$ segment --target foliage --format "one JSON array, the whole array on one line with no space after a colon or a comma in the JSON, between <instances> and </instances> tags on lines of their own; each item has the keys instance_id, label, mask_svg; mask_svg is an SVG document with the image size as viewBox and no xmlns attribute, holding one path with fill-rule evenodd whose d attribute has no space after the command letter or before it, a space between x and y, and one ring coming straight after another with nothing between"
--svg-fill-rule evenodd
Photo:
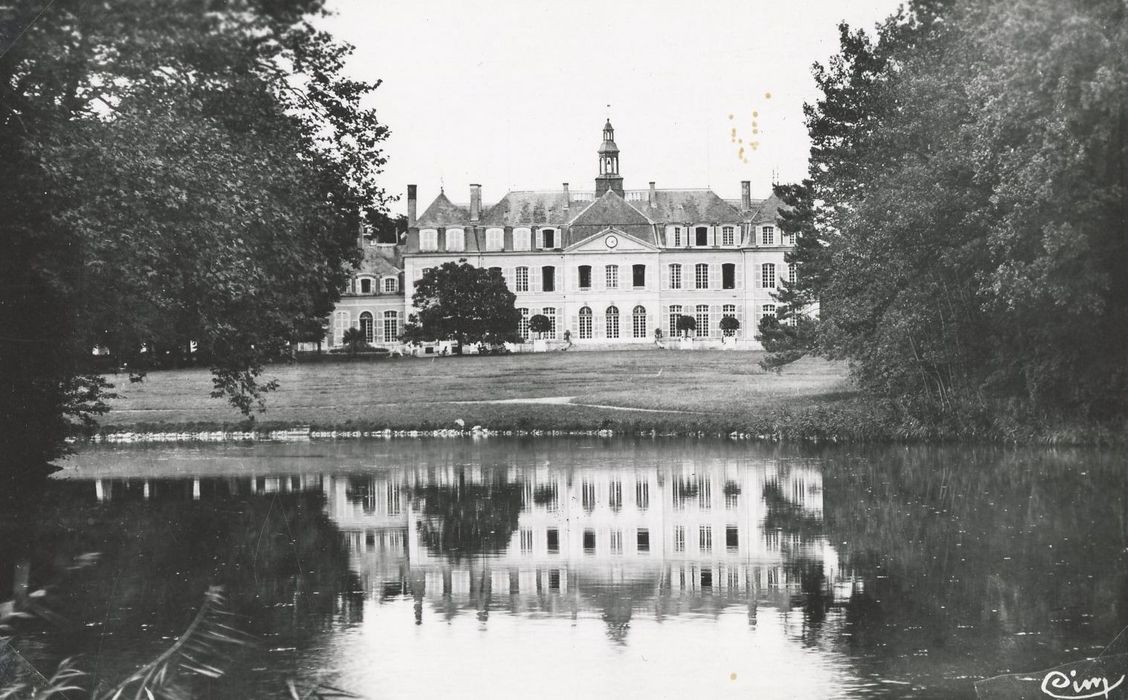
<instances>
[{"instance_id":1,"label":"foliage","mask_svg":"<svg viewBox=\"0 0 1128 700\"><path fill-rule=\"evenodd\" d=\"M735 316L725 315L720 319L719 326L722 331L729 335L740 329L740 322Z\"/></svg>"},{"instance_id":2,"label":"foliage","mask_svg":"<svg viewBox=\"0 0 1128 700\"><path fill-rule=\"evenodd\" d=\"M761 323L760 334L774 367L810 352L852 361L853 374L862 390L895 401L923 420L978 420L977 415L1015 415L1036 422L1048 417L1112 420L1128 411L1128 366L1120 349L1128 346L1128 197L1128 108L1128 57L1122 49L1128 34L1128 12L1118 0L1032 0L988 5L967 0L919 1L881 24L873 37L841 27L840 54L814 71L823 98L805 108L812 147L808 181L775 190L788 208L780 228L798 236L797 248L787 259L797 267L798 281L780 292L782 318L798 318L817 302L820 321L789 326L770 321Z\"/></svg>"},{"instance_id":3,"label":"foliage","mask_svg":"<svg viewBox=\"0 0 1128 700\"><path fill-rule=\"evenodd\" d=\"M539 337L545 333L551 332L552 327L552 323L547 317L541 314L534 314L529 320L529 328L530 332L536 333Z\"/></svg>"},{"instance_id":4,"label":"foliage","mask_svg":"<svg viewBox=\"0 0 1128 700\"><path fill-rule=\"evenodd\" d=\"M503 473L485 475L487 479L484 483L467 483L461 473L458 483L451 486L431 484L414 490L411 496L418 501L417 512L421 513L420 538L429 550L438 555L445 555L457 561L483 553L495 553L504 551L518 526L518 519L522 506L523 485L518 482L509 482Z\"/></svg>"},{"instance_id":5,"label":"foliage","mask_svg":"<svg viewBox=\"0 0 1128 700\"><path fill-rule=\"evenodd\" d=\"M215 5L206 13L195 0L172 0L156 5L135 0L112 3L19 0L0 10L0 163L0 236L5 241L0 302L0 458L6 463L0 474L41 475L43 462L59 454L72 417L91 418L103 410L103 388L86 375L91 347L108 347L117 363L136 373L169 356L192 354L215 367L215 392L248 413L273 386L257 381L263 362L315 333L340 294L362 214L373 221L385 198L374 179L384 161L380 146L388 131L360 101L376 86L348 80L340 73L349 50L312 26L307 18L322 11L322 0L234 1Z\"/></svg>"},{"instance_id":6,"label":"foliage","mask_svg":"<svg viewBox=\"0 0 1128 700\"><path fill-rule=\"evenodd\" d=\"M504 278L498 269L478 268L460 260L429 269L416 284L413 301L416 311L405 325L403 339L408 342L444 340L455 341L459 355L465 343L496 345L515 340L520 313L514 305L516 297L506 286Z\"/></svg>"},{"instance_id":7,"label":"foliage","mask_svg":"<svg viewBox=\"0 0 1128 700\"><path fill-rule=\"evenodd\" d=\"M356 355L358 351L368 345L364 334L359 328L347 328L342 335L342 342L348 349L350 355Z\"/></svg>"},{"instance_id":8,"label":"foliage","mask_svg":"<svg viewBox=\"0 0 1128 700\"><path fill-rule=\"evenodd\" d=\"M679 334L684 337L690 332L695 331L697 326L695 318L688 315L679 315L676 320L675 327Z\"/></svg>"}]
</instances>

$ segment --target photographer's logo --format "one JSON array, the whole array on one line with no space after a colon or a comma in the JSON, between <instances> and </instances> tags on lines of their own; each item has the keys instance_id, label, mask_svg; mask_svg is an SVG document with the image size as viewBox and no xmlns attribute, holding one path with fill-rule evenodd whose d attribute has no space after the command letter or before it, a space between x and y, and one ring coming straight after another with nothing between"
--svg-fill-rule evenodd
<instances>
[{"instance_id":1,"label":"photographer's logo","mask_svg":"<svg viewBox=\"0 0 1128 700\"><path fill-rule=\"evenodd\" d=\"M1082 676L1078 677L1077 669L1072 669L1068 673L1058 670L1050 670L1044 677L1041 683L1041 691L1047 696L1061 700L1081 700L1100 697L1109 698L1111 692L1121 686L1125 679L1125 675L1121 674L1118 679L1110 684L1108 677L1099 675Z\"/></svg>"}]
</instances>

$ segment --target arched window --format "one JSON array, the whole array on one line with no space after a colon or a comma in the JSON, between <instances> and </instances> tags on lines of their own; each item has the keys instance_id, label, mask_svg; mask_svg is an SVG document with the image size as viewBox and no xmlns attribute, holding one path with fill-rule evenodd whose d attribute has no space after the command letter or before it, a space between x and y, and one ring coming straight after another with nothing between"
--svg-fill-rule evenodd
<instances>
[{"instance_id":1,"label":"arched window","mask_svg":"<svg viewBox=\"0 0 1128 700\"><path fill-rule=\"evenodd\" d=\"M776 288L776 268L774 263L764 263L761 267L761 288Z\"/></svg>"},{"instance_id":2,"label":"arched window","mask_svg":"<svg viewBox=\"0 0 1128 700\"><path fill-rule=\"evenodd\" d=\"M615 306L609 306L606 311L606 337L609 339L615 339L619 338L619 331L620 327L619 320L619 309Z\"/></svg>"},{"instance_id":3,"label":"arched window","mask_svg":"<svg viewBox=\"0 0 1128 700\"><path fill-rule=\"evenodd\" d=\"M445 235L445 246L447 251L460 252L465 250L465 239L463 229L447 229Z\"/></svg>"},{"instance_id":4,"label":"arched window","mask_svg":"<svg viewBox=\"0 0 1128 700\"><path fill-rule=\"evenodd\" d=\"M586 306L579 309L579 339L591 339L593 332L593 315L592 310Z\"/></svg>"},{"instance_id":5,"label":"arched window","mask_svg":"<svg viewBox=\"0 0 1128 700\"><path fill-rule=\"evenodd\" d=\"M370 312L366 311L360 314L359 321L359 326L365 340L365 342L370 344L374 342L374 321L373 316Z\"/></svg>"},{"instance_id":6,"label":"arched window","mask_svg":"<svg viewBox=\"0 0 1128 700\"><path fill-rule=\"evenodd\" d=\"M557 233L556 229L550 228L543 228L537 231L541 249L554 249L560 246L557 237Z\"/></svg>"},{"instance_id":7,"label":"arched window","mask_svg":"<svg viewBox=\"0 0 1128 700\"><path fill-rule=\"evenodd\" d=\"M704 337L709 335L710 314L708 305L697 305L695 314L696 328L695 333L697 337Z\"/></svg>"},{"instance_id":8,"label":"arched window","mask_svg":"<svg viewBox=\"0 0 1128 700\"><path fill-rule=\"evenodd\" d=\"M366 277L359 279L360 291L361 294L372 294L372 279Z\"/></svg>"},{"instance_id":9,"label":"arched window","mask_svg":"<svg viewBox=\"0 0 1128 700\"><path fill-rule=\"evenodd\" d=\"M647 338L647 326L646 311L643 306L639 305L632 310L632 325L634 338Z\"/></svg>"},{"instance_id":10,"label":"arched window","mask_svg":"<svg viewBox=\"0 0 1128 700\"><path fill-rule=\"evenodd\" d=\"M383 328L385 342L396 342L400 334L399 325L399 315L397 311L393 310L384 311Z\"/></svg>"}]
</instances>

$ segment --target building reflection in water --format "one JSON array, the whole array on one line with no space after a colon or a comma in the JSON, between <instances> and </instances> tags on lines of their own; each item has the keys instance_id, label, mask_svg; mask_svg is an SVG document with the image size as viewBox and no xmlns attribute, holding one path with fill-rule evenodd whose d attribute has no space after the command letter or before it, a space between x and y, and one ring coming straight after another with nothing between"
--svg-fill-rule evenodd
<instances>
[{"instance_id":1,"label":"building reflection in water","mask_svg":"<svg viewBox=\"0 0 1128 700\"><path fill-rule=\"evenodd\" d=\"M327 516L339 529L350 554L350 564L368 595L377 600L398 596L413 596L417 624L431 613L447 618L471 613L486 621L491 611L569 617L592 611L602 616L613 639L625 635L632 616L713 615L745 605L749 623L755 625L758 606L788 611L810 596L828 605L842 604L862 583L839 568L837 554L822 531L822 477L817 468L786 460L760 462L698 457L653 467L585 467L438 465L381 469L377 472L150 480L94 480L94 491L99 502L125 497L206 499L210 493L251 496L294 491L323 491Z\"/></svg>"}]
</instances>

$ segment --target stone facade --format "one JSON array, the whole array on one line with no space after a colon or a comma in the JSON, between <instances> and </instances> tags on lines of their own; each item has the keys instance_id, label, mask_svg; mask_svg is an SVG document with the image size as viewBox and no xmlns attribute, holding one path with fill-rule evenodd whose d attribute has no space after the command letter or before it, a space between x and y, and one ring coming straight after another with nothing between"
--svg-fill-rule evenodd
<instances>
[{"instance_id":1,"label":"stone facade","mask_svg":"<svg viewBox=\"0 0 1128 700\"><path fill-rule=\"evenodd\" d=\"M777 223L778 199L752 200L749 181L742 182L741 200L727 201L709 190L659 190L652 181L646 190L624 190L611 122L604 125L595 191L572 191L566 182L558 191L511 191L495 204L483 206L480 186L471 184L469 205L454 204L442 191L418 218L415 186L408 187L408 231L399 243L386 245L364 242L365 261L330 320L329 345L339 345L345 327L359 327L378 345L396 344L391 334L409 315L414 285L429 268L460 259L477 266L500 268L526 319L539 313L550 317L555 325L547 340L561 344L566 336L577 347L606 347L654 343L657 329L668 345L678 333L673 325L678 314L694 317L698 325L687 344L696 347L722 346L759 349L753 337L759 317L776 309L772 295L791 272L783 257L793 242L783 238ZM724 315L736 318L741 328L726 335L719 326ZM367 334L366 314L371 314L373 333ZM397 277L396 292L391 292L390 278ZM528 338L527 322L522 322L522 334ZM375 279L362 291L364 278Z\"/></svg>"}]
</instances>

